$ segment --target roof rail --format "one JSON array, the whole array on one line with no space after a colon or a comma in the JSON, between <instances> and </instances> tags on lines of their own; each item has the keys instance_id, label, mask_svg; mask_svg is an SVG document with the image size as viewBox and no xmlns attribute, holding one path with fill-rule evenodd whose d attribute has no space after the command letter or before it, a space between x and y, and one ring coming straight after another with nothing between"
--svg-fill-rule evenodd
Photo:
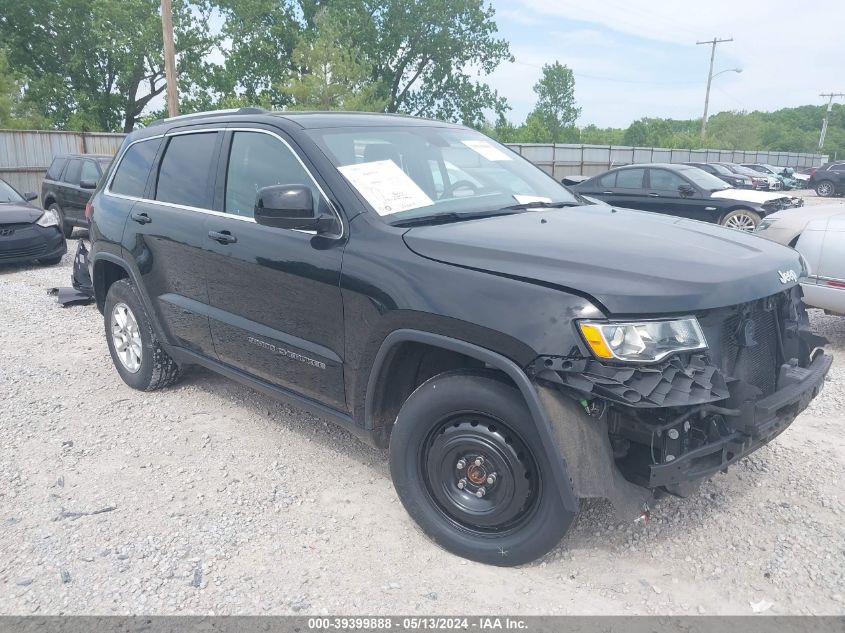
<instances>
[{"instance_id":1,"label":"roof rail","mask_svg":"<svg viewBox=\"0 0 845 633\"><path fill-rule=\"evenodd\" d=\"M198 117L204 117L219 116L235 114L264 114L270 112L262 107L246 107L227 109L197 112L155 120L150 123L148 127L160 125L167 122L176 121Z\"/></svg>"}]
</instances>

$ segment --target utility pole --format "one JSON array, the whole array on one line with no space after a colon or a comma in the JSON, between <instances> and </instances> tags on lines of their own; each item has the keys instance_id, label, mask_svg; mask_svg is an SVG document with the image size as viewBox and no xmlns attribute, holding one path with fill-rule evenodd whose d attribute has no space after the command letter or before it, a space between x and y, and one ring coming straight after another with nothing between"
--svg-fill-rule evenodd
<instances>
[{"instance_id":1,"label":"utility pole","mask_svg":"<svg viewBox=\"0 0 845 633\"><path fill-rule=\"evenodd\" d=\"M829 119L832 109L832 102L835 97L845 97L845 93L821 93L820 97L829 97L829 101L823 123L818 146L818 150L821 151L823 147L827 130L829 123Z\"/></svg>"},{"instance_id":2,"label":"utility pole","mask_svg":"<svg viewBox=\"0 0 845 633\"><path fill-rule=\"evenodd\" d=\"M172 16L172 4L171 0L161 0L162 28L163 32L164 50L165 70L167 87L166 91L168 111L170 117L178 116L179 110L176 74L175 51Z\"/></svg>"},{"instance_id":3,"label":"utility pole","mask_svg":"<svg viewBox=\"0 0 845 633\"><path fill-rule=\"evenodd\" d=\"M733 38L725 39L719 39L715 37L711 40L707 41L697 41L696 45L708 44L712 45L705 101L704 111L701 128L701 139L705 140L707 118L708 118L709 99L711 84L713 76L713 69L716 47L717 43L732 42Z\"/></svg>"}]
</instances>

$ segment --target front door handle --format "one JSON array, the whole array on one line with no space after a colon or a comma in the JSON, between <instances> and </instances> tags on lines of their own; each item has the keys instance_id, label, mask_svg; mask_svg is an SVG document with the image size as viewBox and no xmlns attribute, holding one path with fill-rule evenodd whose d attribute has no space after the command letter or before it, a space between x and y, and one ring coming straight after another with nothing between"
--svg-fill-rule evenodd
<instances>
[{"instance_id":1,"label":"front door handle","mask_svg":"<svg viewBox=\"0 0 845 633\"><path fill-rule=\"evenodd\" d=\"M221 244L231 244L237 242L237 238L228 231L210 231L207 236Z\"/></svg>"},{"instance_id":2,"label":"front door handle","mask_svg":"<svg viewBox=\"0 0 845 633\"><path fill-rule=\"evenodd\" d=\"M134 221L142 225L147 224L152 222L152 220L147 213L141 212L132 212L129 217Z\"/></svg>"},{"instance_id":3,"label":"front door handle","mask_svg":"<svg viewBox=\"0 0 845 633\"><path fill-rule=\"evenodd\" d=\"M651 197L659 197L659 194L655 193L649 193L648 196Z\"/></svg>"},{"instance_id":4,"label":"front door handle","mask_svg":"<svg viewBox=\"0 0 845 633\"><path fill-rule=\"evenodd\" d=\"M614 192L610 191L606 191L602 192L602 195L613 195Z\"/></svg>"}]
</instances>

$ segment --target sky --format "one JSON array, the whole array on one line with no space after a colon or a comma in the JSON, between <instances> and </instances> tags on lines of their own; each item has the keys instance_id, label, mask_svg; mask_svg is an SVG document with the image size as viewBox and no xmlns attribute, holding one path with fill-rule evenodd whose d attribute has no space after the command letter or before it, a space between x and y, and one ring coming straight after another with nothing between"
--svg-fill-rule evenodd
<instances>
[{"instance_id":1,"label":"sky","mask_svg":"<svg viewBox=\"0 0 845 633\"><path fill-rule=\"evenodd\" d=\"M696 45L696 41L731 38L735 41L717 45L714 74L725 69L741 68L741 73L727 72L712 79L709 114L726 110L769 111L792 106L827 103L819 94L823 92L845 92L845 0L818 0L806 5L797 0L492 0L501 37L508 41L516 62L502 65L485 80L510 102L510 120L521 123L536 102L533 86L541 74L542 65L556 60L571 67L575 74L575 96L582 113L577 125L595 124L601 127L626 127L639 117L654 116L686 119L702 117L710 53L710 45Z\"/></svg>"}]
</instances>

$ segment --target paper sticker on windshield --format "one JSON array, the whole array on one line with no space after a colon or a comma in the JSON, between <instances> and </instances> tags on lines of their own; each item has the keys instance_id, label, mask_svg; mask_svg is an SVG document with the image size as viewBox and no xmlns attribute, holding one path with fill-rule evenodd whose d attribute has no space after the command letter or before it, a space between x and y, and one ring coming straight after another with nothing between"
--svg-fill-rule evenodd
<instances>
[{"instance_id":1,"label":"paper sticker on windshield","mask_svg":"<svg viewBox=\"0 0 845 633\"><path fill-rule=\"evenodd\" d=\"M388 215L407 210L432 205L434 201L392 160L377 161L343 166L337 168L372 206L381 215Z\"/></svg>"},{"instance_id":2,"label":"paper sticker on windshield","mask_svg":"<svg viewBox=\"0 0 845 633\"><path fill-rule=\"evenodd\" d=\"M509 161L513 159L510 156L500 149L485 140L465 140L461 142L469 148L488 160L493 161Z\"/></svg>"},{"instance_id":3,"label":"paper sticker on windshield","mask_svg":"<svg viewBox=\"0 0 845 633\"><path fill-rule=\"evenodd\" d=\"M542 203L550 203L552 202L551 198L542 196L528 195L514 194L514 198L519 204Z\"/></svg>"}]
</instances>

